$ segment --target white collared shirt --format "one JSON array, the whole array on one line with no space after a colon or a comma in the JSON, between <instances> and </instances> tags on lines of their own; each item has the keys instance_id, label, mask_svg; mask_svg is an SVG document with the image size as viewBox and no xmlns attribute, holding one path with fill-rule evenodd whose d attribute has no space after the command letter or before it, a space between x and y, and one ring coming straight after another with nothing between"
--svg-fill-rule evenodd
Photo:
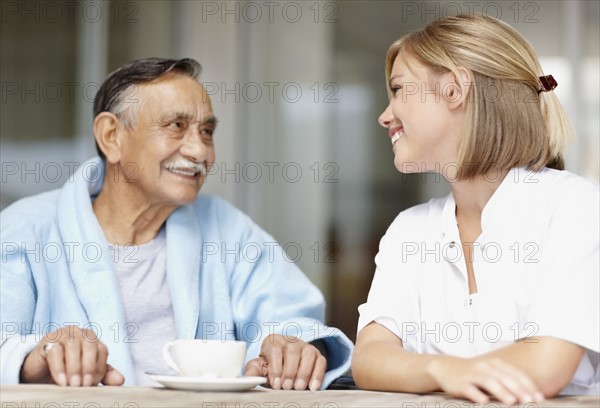
<instances>
[{"instance_id":1,"label":"white collared shirt","mask_svg":"<svg viewBox=\"0 0 600 408\"><path fill-rule=\"evenodd\" d=\"M400 213L381 240L379 252L375 259L377 267L367 302L359 307L360 316L358 332L373 320L383 325L402 339L405 348L416 353L443 354L465 357L480 355L514 343L518 339L536 336L550 336L570 341L587 349L571 383L562 393L577 394L598 394L600 390L600 331L599 327L600 257L599 189L597 185L569 172L545 169L537 173L516 167L510 171L483 210L481 220L482 232L474 244L473 265L477 282L478 294L469 295L466 267L455 215L455 202L451 193L447 198L433 200Z\"/></svg>"}]
</instances>

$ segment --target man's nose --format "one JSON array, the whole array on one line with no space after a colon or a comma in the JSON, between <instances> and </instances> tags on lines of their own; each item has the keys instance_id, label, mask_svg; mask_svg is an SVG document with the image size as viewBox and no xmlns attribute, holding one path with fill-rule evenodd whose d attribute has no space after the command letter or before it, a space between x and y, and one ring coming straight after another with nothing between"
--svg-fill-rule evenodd
<instances>
[{"instance_id":1,"label":"man's nose","mask_svg":"<svg viewBox=\"0 0 600 408\"><path fill-rule=\"evenodd\" d=\"M192 161L196 163L202 162L206 160L209 152L209 146L206 145L198 131L190 129L188 133L185 136L180 151L183 156Z\"/></svg>"},{"instance_id":2,"label":"man's nose","mask_svg":"<svg viewBox=\"0 0 600 408\"><path fill-rule=\"evenodd\" d=\"M389 128L394 119L392 112L391 105L392 104L389 104L379 117L378 121L381 126L385 128Z\"/></svg>"}]
</instances>

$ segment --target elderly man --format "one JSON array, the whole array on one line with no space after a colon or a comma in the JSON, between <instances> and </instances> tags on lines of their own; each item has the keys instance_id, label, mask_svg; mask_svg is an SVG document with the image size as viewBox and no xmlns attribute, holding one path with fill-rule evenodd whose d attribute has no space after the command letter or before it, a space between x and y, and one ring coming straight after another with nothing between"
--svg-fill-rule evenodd
<instances>
[{"instance_id":1,"label":"elderly man","mask_svg":"<svg viewBox=\"0 0 600 408\"><path fill-rule=\"evenodd\" d=\"M116 70L104 81L94 101L94 133L100 157L84 163L62 189L21 200L1 213L2 265L0 277L2 337L1 354L1 383L54 383L65 386L118 385L150 384L145 372L169 373L160 353L165 343L176 338L240 340L249 343L244 374L266 376L273 389L323 389L348 369L353 344L341 333L322 326L324 304L322 295L294 265L284 260L281 248L274 250L274 240L237 209L217 198L197 195L215 159L213 138L217 122L208 95L196 78L201 66L192 59L172 60L154 58L135 61ZM250 245L257 251L251 258L233 253Z\"/></svg>"}]
</instances>

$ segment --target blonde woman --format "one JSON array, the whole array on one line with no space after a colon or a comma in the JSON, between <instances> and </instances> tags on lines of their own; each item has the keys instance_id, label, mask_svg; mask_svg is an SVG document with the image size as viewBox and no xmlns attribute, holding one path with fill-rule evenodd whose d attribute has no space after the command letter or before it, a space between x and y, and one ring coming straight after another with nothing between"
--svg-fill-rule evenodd
<instances>
[{"instance_id":1,"label":"blonde woman","mask_svg":"<svg viewBox=\"0 0 600 408\"><path fill-rule=\"evenodd\" d=\"M396 168L401 172L439 172L451 183L451 195L400 212L382 239L376 261L377 268L367 302L361 306L353 368L356 384L365 389L421 393L440 391L481 403L496 399L506 404L536 402L558 394L599 394L599 186L564 170L563 151L572 130L553 89L558 85L551 75L545 75L530 44L506 23L480 15L464 15L437 20L424 29L399 39L388 50L386 66L390 103L378 120L389 131Z\"/></svg>"}]
</instances>

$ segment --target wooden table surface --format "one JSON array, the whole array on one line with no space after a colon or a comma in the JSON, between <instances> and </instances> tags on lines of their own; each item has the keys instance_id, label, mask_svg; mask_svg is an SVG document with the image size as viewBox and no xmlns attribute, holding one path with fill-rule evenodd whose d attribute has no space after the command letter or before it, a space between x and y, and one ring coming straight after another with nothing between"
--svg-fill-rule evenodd
<instances>
[{"instance_id":1,"label":"wooden table surface","mask_svg":"<svg viewBox=\"0 0 600 408\"><path fill-rule=\"evenodd\" d=\"M259 388L244 392L196 392L144 387L95 387L65 388L52 385L14 385L0 387L1 408L96 408L100 407L123 408L164 407L238 408L339 408L346 407L377 408L382 407L409 408L499 408L503 405L496 402L485 404L477 404L462 400L451 399L443 394L420 395L363 391L321 391L317 392L301 391L276 391ZM519 408L555 408L563 407L576 408L580 407L593 408L600 408L600 397L562 397L545 401L541 404L530 403L520 405Z\"/></svg>"}]
</instances>

